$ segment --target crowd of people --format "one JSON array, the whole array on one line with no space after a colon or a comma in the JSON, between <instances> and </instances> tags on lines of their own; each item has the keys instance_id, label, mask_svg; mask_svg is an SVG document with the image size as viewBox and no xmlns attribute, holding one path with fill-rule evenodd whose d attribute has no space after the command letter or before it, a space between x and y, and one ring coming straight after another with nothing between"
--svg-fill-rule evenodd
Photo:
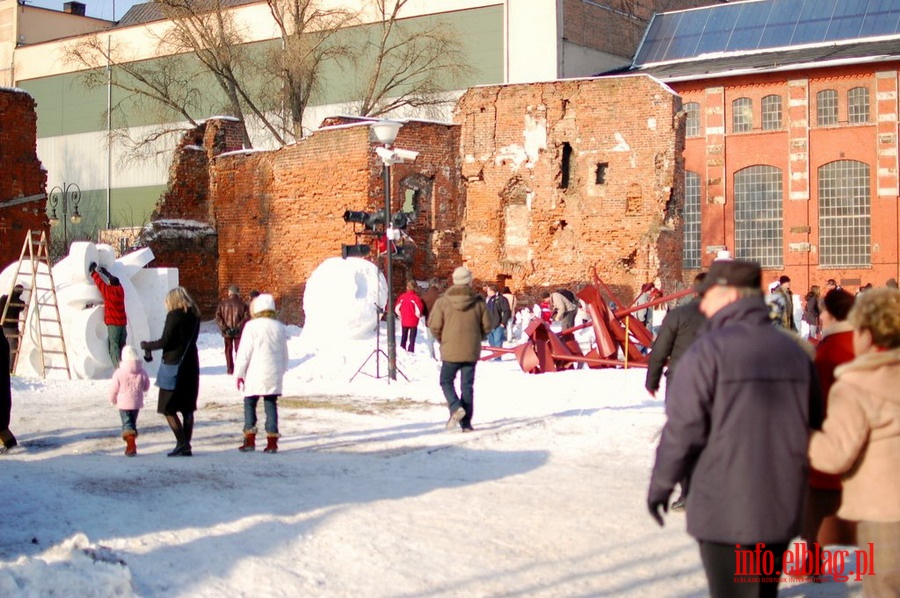
<instances>
[{"instance_id":1,"label":"crowd of people","mask_svg":"<svg viewBox=\"0 0 900 598\"><path fill-rule=\"evenodd\" d=\"M863 579L866 595L900 595L900 392L900 292L893 278L882 288L863 287L854 295L829 278L823 288L813 284L800 305L786 274L763 289L762 270L756 262L720 258L694 279L693 298L669 311L656 327L648 305L663 294L653 283L644 284L630 311L655 336L648 360L645 387L654 398L665 380L666 423L660 435L647 498L648 510L661 526L669 509L686 511L688 532L696 539L711 596L776 596L779 576L737 579L738 551L757 547L778 571L792 572L781 560L795 537L807 543L807 555L821 554L814 546L838 545L874 546L874 572ZM484 348L498 348L512 339L518 301L510 289L487 283L476 290L472 273L462 265L454 270L448 288L433 280L420 296L418 285L411 281L392 307L401 325L400 347L414 353L419 325L424 322L430 357L440 360L439 384L449 412L446 429L473 432L475 370ZM244 397L243 452L256 450L258 402L263 399L267 454L278 451L278 403L288 362L287 335L271 295L253 292L247 304L233 285L217 309L215 319L223 338L227 371ZM177 286L165 295L166 317L160 339L139 342L146 362L161 350L156 411L165 417L177 442L168 456L189 457L199 390L198 340L201 313L186 289ZM151 382L135 350L125 343L125 313L120 283L109 272L92 264L89 273L104 297L110 358L115 367L108 398L119 410L126 456L137 455L138 417ZM562 332L573 327L580 303L569 290L543 293L533 313ZM0 378L0 452L17 445L9 426L11 402L9 367L1 367ZM822 562L793 563L794 570L820 576ZM0 344L0 363L11 359L6 325ZM677 485L680 495L670 500Z\"/></svg>"},{"instance_id":2,"label":"crowd of people","mask_svg":"<svg viewBox=\"0 0 900 598\"><path fill-rule=\"evenodd\" d=\"M716 260L707 274L695 280L695 299L665 316L650 355L645 387L655 397L664 374L666 382L666 422L660 437L647 498L649 513L662 526L667 510L686 510L688 533L696 538L711 597L777 596L781 573L818 580L829 567L823 546L836 545L870 548L875 560L862 579L866 596L900 596L900 433L900 395L894 385L900 382L900 293L893 278L882 288L863 287L855 296L829 279L824 296L814 284L801 305L796 305L788 276L782 276L762 292L762 270L755 261ZM771 563L770 571L742 577L739 565L748 550L755 550L759 561ZM806 543L803 562L782 562L789 545L797 536ZM803 332L792 315L802 309ZM677 484L682 494L672 503L670 499Z\"/></svg>"}]
</instances>

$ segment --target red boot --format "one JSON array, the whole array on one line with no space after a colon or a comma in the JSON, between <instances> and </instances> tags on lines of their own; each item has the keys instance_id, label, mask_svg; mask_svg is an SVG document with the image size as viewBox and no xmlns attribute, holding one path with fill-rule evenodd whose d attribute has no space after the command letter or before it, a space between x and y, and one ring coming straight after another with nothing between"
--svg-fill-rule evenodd
<instances>
[{"instance_id":1,"label":"red boot","mask_svg":"<svg viewBox=\"0 0 900 598\"><path fill-rule=\"evenodd\" d=\"M136 456L137 452L136 447L136 443L137 431L127 431L122 434L123 439L126 443L125 456L132 457Z\"/></svg>"},{"instance_id":2,"label":"red boot","mask_svg":"<svg viewBox=\"0 0 900 598\"><path fill-rule=\"evenodd\" d=\"M277 443L278 437L277 435L267 435L267 445L263 452L268 453L276 453L278 449Z\"/></svg>"},{"instance_id":3,"label":"red boot","mask_svg":"<svg viewBox=\"0 0 900 598\"><path fill-rule=\"evenodd\" d=\"M237 449L242 452L246 452L255 451L256 443L256 432L245 432L243 444Z\"/></svg>"}]
</instances>

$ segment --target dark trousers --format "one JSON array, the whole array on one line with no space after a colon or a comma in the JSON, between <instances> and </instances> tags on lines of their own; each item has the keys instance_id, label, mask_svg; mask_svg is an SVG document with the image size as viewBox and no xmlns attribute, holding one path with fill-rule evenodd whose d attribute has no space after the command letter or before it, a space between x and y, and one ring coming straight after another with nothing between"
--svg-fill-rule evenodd
<instances>
[{"instance_id":1,"label":"dark trousers","mask_svg":"<svg viewBox=\"0 0 900 598\"><path fill-rule=\"evenodd\" d=\"M231 337L225 336L224 338L226 369L228 375L232 375L234 371L234 359L239 347L240 337Z\"/></svg>"},{"instance_id":2,"label":"dark trousers","mask_svg":"<svg viewBox=\"0 0 900 598\"><path fill-rule=\"evenodd\" d=\"M7 339L10 347L10 352L9 369L10 373L14 373L13 368L15 358L15 354L18 349L19 341L18 335L19 331L17 325L15 328L3 326L3 332ZM0 310L2 310L1 306Z\"/></svg>"},{"instance_id":3,"label":"dark trousers","mask_svg":"<svg viewBox=\"0 0 900 598\"><path fill-rule=\"evenodd\" d=\"M133 410L119 410L122 423L122 428L123 432L136 432L136 424L139 413L139 410L135 409Z\"/></svg>"},{"instance_id":4,"label":"dark trousers","mask_svg":"<svg viewBox=\"0 0 900 598\"><path fill-rule=\"evenodd\" d=\"M107 325L108 337L108 350L114 370L118 368L122 350L126 343L127 337L127 330L126 326L111 325Z\"/></svg>"},{"instance_id":5,"label":"dark trousers","mask_svg":"<svg viewBox=\"0 0 900 598\"><path fill-rule=\"evenodd\" d=\"M415 348L415 343L417 335L417 327L415 326L410 327L402 326L401 339L401 347L407 350L408 352L413 353Z\"/></svg>"},{"instance_id":6,"label":"dark trousers","mask_svg":"<svg viewBox=\"0 0 900 598\"><path fill-rule=\"evenodd\" d=\"M451 362L443 361L440 373L440 384L451 415L461 406L465 409L466 415L460 422L461 428L469 428L474 414L474 383L476 362ZM455 380L458 372L460 376L460 392L457 396Z\"/></svg>"},{"instance_id":7,"label":"dark trousers","mask_svg":"<svg viewBox=\"0 0 900 598\"><path fill-rule=\"evenodd\" d=\"M700 554L708 583L709 595L713 598L778 598L778 578L782 569L783 555L789 543L768 544L760 554L770 552L773 564L771 575L737 575L737 558L735 544L723 544L699 541ZM755 550L755 544L741 545L741 550ZM780 573L776 576L775 571Z\"/></svg>"}]
</instances>

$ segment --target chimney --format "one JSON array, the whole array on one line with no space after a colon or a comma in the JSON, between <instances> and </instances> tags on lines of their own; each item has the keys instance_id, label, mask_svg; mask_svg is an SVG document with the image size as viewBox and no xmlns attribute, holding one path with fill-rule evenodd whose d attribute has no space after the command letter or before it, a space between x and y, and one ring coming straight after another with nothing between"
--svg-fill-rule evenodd
<instances>
[{"instance_id":1,"label":"chimney","mask_svg":"<svg viewBox=\"0 0 900 598\"><path fill-rule=\"evenodd\" d=\"M85 16L86 5L83 3L75 1L64 2L63 11L70 14L81 16Z\"/></svg>"}]
</instances>

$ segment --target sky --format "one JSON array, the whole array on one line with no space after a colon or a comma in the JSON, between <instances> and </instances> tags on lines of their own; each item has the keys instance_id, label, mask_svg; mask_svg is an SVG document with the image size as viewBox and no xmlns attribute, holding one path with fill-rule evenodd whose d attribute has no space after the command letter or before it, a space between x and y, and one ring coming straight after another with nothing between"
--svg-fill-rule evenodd
<instances>
[{"instance_id":1,"label":"sky","mask_svg":"<svg viewBox=\"0 0 900 598\"><path fill-rule=\"evenodd\" d=\"M33 597L53 595L188 598L229 596L428 597L702 597L708 592L696 544L685 532L685 514L669 513L660 529L645 510L647 486L664 414L663 403L645 393L643 369L584 369L528 376L509 356L499 362L480 362L476 368L474 434L445 429L448 411L438 385L439 363L429 356L421 328L414 354L398 348L396 382L385 377L385 331L328 345L323 329L289 327L289 365L279 406L279 453L240 452L243 398L225 369L222 339L212 321L202 324L199 340L200 390L191 458L167 458L175 440L156 408L157 389L152 386L138 420L137 457L124 457L119 414L107 399L109 380L66 380L13 376L11 429L21 444L0 457L0 473L7 496L0 511L0 596ZM860 597L861 583L826 577L824 583L783 581L781 596ZM331 291L346 284L346 271L335 270L307 283ZM577 336L585 349L590 342L589 330ZM333 338L343 331L331 315ZM851 555L843 574L856 564Z\"/></svg>"},{"instance_id":2,"label":"sky","mask_svg":"<svg viewBox=\"0 0 900 598\"><path fill-rule=\"evenodd\" d=\"M110 20L119 20L132 5L142 3L142 0L79 0L86 5L86 16ZM66 0L26 0L26 4L61 11Z\"/></svg>"}]
</instances>

